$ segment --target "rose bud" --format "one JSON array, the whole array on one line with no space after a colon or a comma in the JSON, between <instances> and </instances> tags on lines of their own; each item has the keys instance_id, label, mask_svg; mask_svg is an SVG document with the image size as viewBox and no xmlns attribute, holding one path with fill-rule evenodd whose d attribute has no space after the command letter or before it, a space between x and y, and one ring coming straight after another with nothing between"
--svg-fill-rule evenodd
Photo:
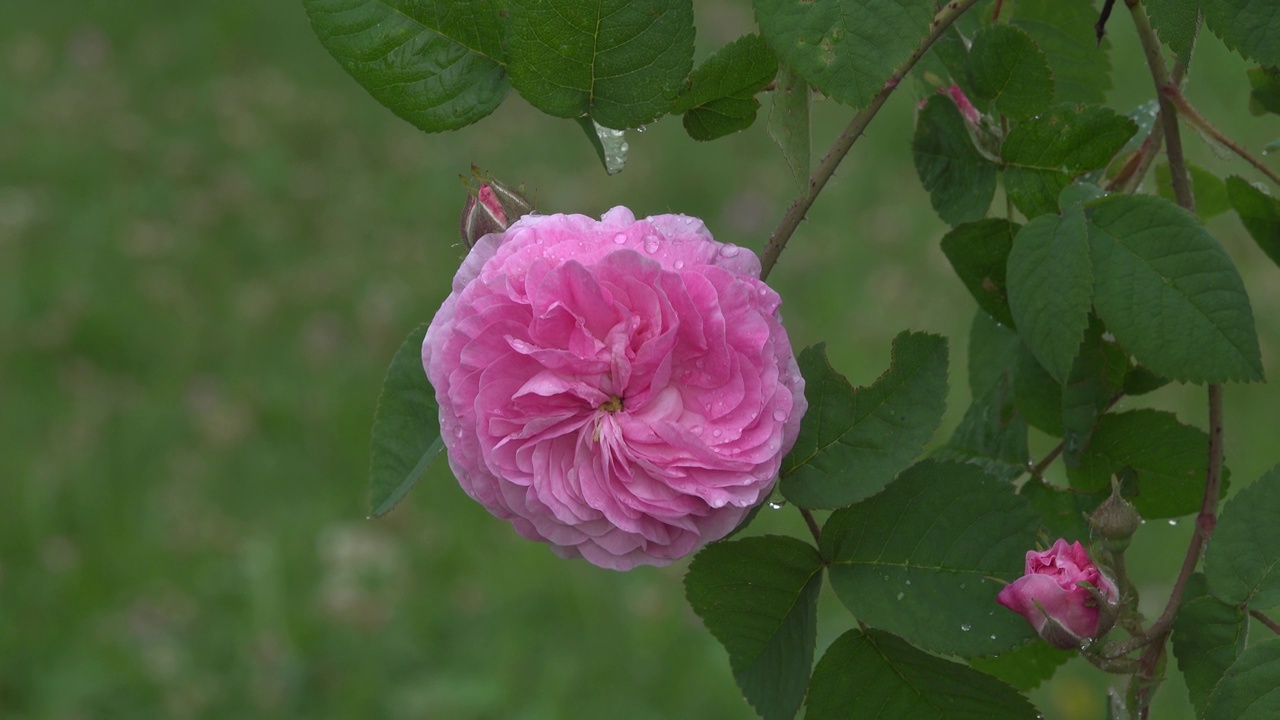
<instances>
[{"instance_id":1,"label":"rose bud","mask_svg":"<svg viewBox=\"0 0 1280 720\"><path fill-rule=\"evenodd\" d=\"M1059 649L1077 648L1105 633L1114 624L1118 600L1118 591L1114 582L1095 565L1079 542L1068 545L1064 539L1058 539L1048 551L1027 551L1024 576L1002 589L996 598L1000 604L1023 615L1043 639Z\"/></svg>"},{"instance_id":2,"label":"rose bud","mask_svg":"<svg viewBox=\"0 0 1280 720\"><path fill-rule=\"evenodd\" d=\"M460 236L469 249L484 235L504 231L512 222L533 211L533 205L518 191L495 179L490 178L481 182L478 188L470 189L460 220ZM473 166L473 173L479 175L479 170Z\"/></svg>"},{"instance_id":3,"label":"rose bud","mask_svg":"<svg viewBox=\"0 0 1280 720\"><path fill-rule=\"evenodd\" d=\"M953 101L967 122L976 127L980 123L981 115L968 98L962 89L957 84L953 84L948 87L941 87L937 89L937 93L949 96Z\"/></svg>"},{"instance_id":4,"label":"rose bud","mask_svg":"<svg viewBox=\"0 0 1280 720\"><path fill-rule=\"evenodd\" d=\"M1112 478L1112 494L1088 516L1088 521L1097 536L1103 539L1104 547L1113 552L1121 552L1126 549L1131 538L1141 524L1142 518L1132 504L1123 499L1118 480Z\"/></svg>"},{"instance_id":5,"label":"rose bud","mask_svg":"<svg viewBox=\"0 0 1280 720\"><path fill-rule=\"evenodd\" d=\"M423 363L438 400L441 431L452 470L466 493L527 538L548 543L556 553L622 571L641 564L664 565L730 533L772 491L782 458L795 442L806 405L803 381L779 315L780 297L759 279L760 262L751 251L715 241L700 220L676 214L640 219L621 206L597 220L578 215L526 215L502 232L481 236L459 269L450 294L430 324L422 347Z\"/></svg>"}]
</instances>

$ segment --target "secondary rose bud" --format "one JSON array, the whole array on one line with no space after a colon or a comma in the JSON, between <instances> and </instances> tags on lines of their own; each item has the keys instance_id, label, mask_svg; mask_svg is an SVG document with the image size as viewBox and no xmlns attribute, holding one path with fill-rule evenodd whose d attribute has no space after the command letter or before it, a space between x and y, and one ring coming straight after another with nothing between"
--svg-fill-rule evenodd
<instances>
[{"instance_id":1,"label":"secondary rose bud","mask_svg":"<svg viewBox=\"0 0 1280 720\"><path fill-rule=\"evenodd\" d=\"M953 101L962 115L970 124L975 126L979 124L981 117L979 111L975 108L962 89L957 84L953 84L945 88L938 88L938 93L949 96Z\"/></svg>"},{"instance_id":2,"label":"secondary rose bud","mask_svg":"<svg viewBox=\"0 0 1280 720\"><path fill-rule=\"evenodd\" d=\"M1105 634L1114 624L1119 594L1114 582L1095 565L1079 542L1068 545L1064 539L1058 539L1048 551L1027 551L1024 576L1002 589L996 598L1000 604L1023 615L1042 638L1059 649L1071 649Z\"/></svg>"},{"instance_id":3,"label":"secondary rose bud","mask_svg":"<svg viewBox=\"0 0 1280 720\"><path fill-rule=\"evenodd\" d=\"M422 348L423 362L440 407L440 425L450 464L464 491L527 538L548 543L557 554L620 570L668 563L728 534L772 490L783 456L795 442L806 405L802 379L779 314L780 296L758 279L761 263L751 251L715 241L700 220L675 214L639 219L620 206L598 220L578 215L525 216L503 231L480 237L455 276L452 291L429 326Z\"/></svg>"},{"instance_id":4,"label":"secondary rose bud","mask_svg":"<svg viewBox=\"0 0 1280 720\"><path fill-rule=\"evenodd\" d=\"M489 178L481 181L478 187L470 189L460 220L460 235L467 247L472 247L484 235L503 232L514 221L533 211L533 206L522 193L493 178ZM473 166L473 173L479 178L479 170Z\"/></svg>"},{"instance_id":5,"label":"secondary rose bud","mask_svg":"<svg viewBox=\"0 0 1280 720\"><path fill-rule=\"evenodd\" d=\"M1088 516L1088 521L1098 537L1102 538L1108 549L1114 552L1122 551L1128 546L1129 541L1140 525L1142 518L1133 505L1122 498L1118 481L1113 478L1111 495Z\"/></svg>"}]
</instances>

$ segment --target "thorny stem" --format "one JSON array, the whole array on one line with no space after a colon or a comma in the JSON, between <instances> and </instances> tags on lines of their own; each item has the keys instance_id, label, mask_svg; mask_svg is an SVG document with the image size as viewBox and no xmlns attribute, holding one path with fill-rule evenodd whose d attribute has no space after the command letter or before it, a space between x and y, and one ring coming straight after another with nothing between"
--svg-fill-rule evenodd
<instances>
[{"instance_id":1,"label":"thorny stem","mask_svg":"<svg viewBox=\"0 0 1280 720\"><path fill-rule=\"evenodd\" d=\"M1280 186L1280 174L1269 167L1243 147L1225 135L1200 114L1189 101L1178 86L1173 83L1160 87L1161 97L1166 97L1188 121L1217 142L1229 149L1268 177L1274 183Z\"/></svg>"},{"instance_id":2,"label":"thorny stem","mask_svg":"<svg viewBox=\"0 0 1280 720\"><path fill-rule=\"evenodd\" d=\"M1256 610L1250 610L1249 614L1261 622L1275 633L1280 634L1280 624L1263 613Z\"/></svg>"},{"instance_id":3,"label":"thorny stem","mask_svg":"<svg viewBox=\"0 0 1280 720\"><path fill-rule=\"evenodd\" d=\"M1221 485L1223 460L1223 405L1221 384L1210 384L1208 388L1208 411L1209 429L1207 471L1201 509L1179 573L1164 610L1144 635L1150 643L1140 656L1138 670L1132 678L1139 718L1145 720L1149 717L1150 701L1158 681L1158 668L1166 650L1166 641L1180 605L1184 589L1216 524L1217 508ZM1177 90L1179 77L1175 79L1167 70L1158 40L1142 7L1137 0L1126 0L1145 54L1158 97L1160 108L1160 121L1164 130L1166 150L1174 192L1179 205L1194 213L1194 202L1182 149L1177 114L1178 109L1166 89Z\"/></svg>"},{"instance_id":4,"label":"thorny stem","mask_svg":"<svg viewBox=\"0 0 1280 720\"><path fill-rule=\"evenodd\" d=\"M952 0L937 13L931 23L929 33L906 61L893 72L865 109L858 112L837 138L810 177L807 189L792 202L764 248L761 259L761 280L767 278L785 247L821 191L830 179L844 158L892 93L914 66L952 23L978 1L976 0Z\"/></svg>"}]
</instances>

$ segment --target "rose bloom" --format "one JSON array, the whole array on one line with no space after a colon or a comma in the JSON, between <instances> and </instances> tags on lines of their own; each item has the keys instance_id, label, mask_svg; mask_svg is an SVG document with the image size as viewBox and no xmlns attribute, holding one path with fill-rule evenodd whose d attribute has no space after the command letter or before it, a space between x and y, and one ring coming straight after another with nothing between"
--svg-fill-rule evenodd
<instances>
[{"instance_id":1,"label":"rose bloom","mask_svg":"<svg viewBox=\"0 0 1280 720\"><path fill-rule=\"evenodd\" d=\"M422 349L424 367L439 401L441 430L451 466L464 491L527 538L548 543L557 554L620 570L668 563L728 534L772 490L783 456L794 443L806 405L803 381L778 313L781 298L758 278L761 264L751 251L715 241L700 220L674 214L637 220L628 209L617 206L597 221L581 215L526 215L504 231L481 237L460 267L451 292L429 326Z\"/></svg>"},{"instance_id":2,"label":"rose bloom","mask_svg":"<svg viewBox=\"0 0 1280 720\"><path fill-rule=\"evenodd\" d=\"M1042 638L1061 649L1077 648L1082 640L1096 638L1109 630L1112 620L1110 607L1102 608L1093 594L1077 583L1088 582L1111 607L1118 601L1118 591L1114 582L1099 570L1078 541L1070 545L1063 539L1058 539L1050 549L1042 552L1027 551L1024 576L1001 590L996 598L1000 604L1023 615Z\"/></svg>"}]
</instances>

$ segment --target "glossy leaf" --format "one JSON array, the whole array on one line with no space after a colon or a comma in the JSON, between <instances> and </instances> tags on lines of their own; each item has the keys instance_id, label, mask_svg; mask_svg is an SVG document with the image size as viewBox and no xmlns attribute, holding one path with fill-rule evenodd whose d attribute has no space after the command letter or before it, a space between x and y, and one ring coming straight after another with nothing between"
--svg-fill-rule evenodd
<instances>
[{"instance_id":1,"label":"glossy leaf","mask_svg":"<svg viewBox=\"0 0 1280 720\"><path fill-rule=\"evenodd\" d=\"M1061 392L1062 423L1064 448L1063 461L1068 469L1078 466L1081 454L1088 446L1097 420L1110 405L1122 388L1129 364L1128 354L1122 347L1106 339L1104 327L1095 315L1091 315L1084 339Z\"/></svg>"},{"instance_id":2,"label":"glossy leaf","mask_svg":"<svg viewBox=\"0 0 1280 720\"><path fill-rule=\"evenodd\" d=\"M1199 714L1203 716L1210 696L1228 668L1233 664L1244 648L1248 629L1248 618L1239 607L1224 603L1208 594L1204 574L1196 573L1190 577L1173 627L1172 650L1187 686L1190 699Z\"/></svg>"},{"instance_id":3,"label":"glossy leaf","mask_svg":"<svg viewBox=\"0 0 1280 720\"><path fill-rule=\"evenodd\" d=\"M1090 494L1070 488L1062 488L1040 479L1031 479L1022 486L1019 493L1026 498L1040 517L1044 529L1043 544L1047 546L1057 539L1062 538L1070 542L1079 541L1088 545L1092 540L1093 533L1086 518L1105 498L1105 494Z\"/></svg>"},{"instance_id":4,"label":"glossy leaf","mask_svg":"<svg viewBox=\"0 0 1280 720\"><path fill-rule=\"evenodd\" d=\"M1074 656L1073 652L1060 650L1038 640L995 657L982 657L969 659L970 666L999 679L1022 691L1030 690L1040 686L1042 682L1052 677L1057 668L1064 664Z\"/></svg>"},{"instance_id":5,"label":"glossy leaf","mask_svg":"<svg viewBox=\"0 0 1280 720\"><path fill-rule=\"evenodd\" d=\"M532 106L557 117L576 118L586 115L604 127L616 129L638 128L667 112L692 68L694 34L692 0L653 0L643 3L613 0L584 3L573 0L508 0L509 27L507 37L511 83Z\"/></svg>"},{"instance_id":6,"label":"glossy leaf","mask_svg":"<svg viewBox=\"0 0 1280 720\"><path fill-rule=\"evenodd\" d=\"M803 77L783 62L779 68L767 127L769 135L782 151L784 159L801 192L808 193L811 151L810 128L810 113L811 89Z\"/></svg>"},{"instance_id":7,"label":"glossy leaf","mask_svg":"<svg viewBox=\"0 0 1280 720\"><path fill-rule=\"evenodd\" d=\"M1226 672L1210 696L1204 714L1204 720L1272 720L1280 716L1280 692L1276 691L1280 684L1280 640L1273 639L1255 644L1244 651Z\"/></svg>"},{"instance_id":8,"label":"glossy leaf","mask_svg":"<svg viewBox=\"0 0 1280 720\"><path fill-rule=\"evenodd\" d=\"M1035 218L1017 233L1008 260L1009 305L1020 334L1041 365L1059 382L1065 381L1079 349L1091 308L1092 282L1087 226L1083 209L1076 205L1061 215L1048 214Z\"/></svg>"},{"instance_id":9,"label":"glossy leaf","mask_svg":"<svg viewBox=\"0 0 1280 720\"><path fill-rule=\"evenodd\" d=\"M1280 200L1263 192L1238 176L1231 176L1225 181L1230 204L1236 211L1249 234L1272 261L1280 266Z\"/></svg>"},{"instance_id":10,"label":"glossy leaf","mask_svg":"<svg viewBox=\"0 0 1280 720\"><path fill-rule=\"evenodd\" d=\"M1020 615L999 608L994 598L1004 582L1011 582L1022 576L1026 551L1034 547L1039 520L1027 502L1010 484L995 479L970 464L926 460L908 469L879 495L831 514L822 531L821 551L829 563L830 583L841 600L861 622L893 632L925 650L965 656L992 655L1020 645L1032 636L1031 628Z\"/></svg>"},{"instance_id":11,"label":"glossy leaf","mask_svg":"<svg viewBox=\"0 0 1280 720\"><path fill-rule=\"evenodd\" d=\"M991 102L997 111L1011 118L1026 118L1041 112L1054 100L1053 77L1044 54L1026 32L1012 25L993 25L981 30L973 39L969 54L969 75L975 95Z\"/></svg>"},{"instance_id":12,"label":"glossy leaf","mask_svg":"<svg viewBox=\"0 0 1280 720\"><path fill-rule=\"evenodd\" d=\"M685 579L686 594L690 605L728 652L734 676L747 699L765 720L794 717L804 698L814 657L817 601L822 579L822 559L813 547L797 539L781 536L759 536L708 545L692 561Z\"/></svg>"},{"instance_id":13,"label":"glossy leaf","mask_svg":"<svg viewBox=\"0 0 1280 720\"><path fill-rule=\"evenodd\" d=\"M809 407L801 425L799 437L782 464L782 493L790 501L807 508L837 508L874 495L918 457L942 421L947 390L947 340L923 333L902 333L894 339L889 369L869 387L855 388L829 365L823 344L802 351L798 363L806 381L805 394Z\"/></svg>"},{"instance_id":14,"label":"glossy leaf","mask_svg":"<svg viewBox=\"0 0 1280 720\"><path fill-rule=\"evenodd\" d=\"M1238 492L1223 508L1205 557L1205 572L1212 593L1220 600L1235 605L1247 604L1259 610L1280 606L1280 524L1275 521L1280 515L1280 465L1273 468L1256 481Z\"/></svg>"},{"instance_id":15,"label":"glossy leaf","mask_svg":"<svg viewBox=\"0 0 1280 720\"><path fill-rule=\"evenodd\" d=\"M1155 372L1175 380L1195 382L1218 382L1262 379L1263 373L1252 311L1240 277L1229 257L1194 216L1160 197L1123 195L1109 197L1093 206L1089 241L1094 270L1094 307L1111 332L1143 364Z\"/></svg>"},{"instance_id":16,"label":"glossy leaf","mask_svg":"<svg viewBox=\"0 0 1280 720\"><path fill-rule=\"evenodd\" d=\"M1160 40L1172 50L1183 63L1189 62L1200 26L1200 0L1145 0L1144 4L1151 23L1155 29Z\"/></svg>"},{"instance_id":17,"label":"glossy leaf","mask_svg":"<svg viewBox=\"0 0 1280 720\"><path fill-rule=\"evenodd\" d=\"M754 121L760 104L754 95L775 78L778 68L776 57L759 35L746 35L718 50L693 72L686 87L677 98L671 110L672 114L684 113L683 123L687 133L695 140L711 140L749 127Z\"/></svg>"},{"instance_id":18,"label":"glossy leaf","mask_svg":"<svg viewBox=\"0 0 1280 720\"><path fill-rule=\"evenodd\" d=\"M1004 178L1007 192L1017 208L1029 218L1057 211L1059 194L1078 176L1106 165L1137 131L1137 125L1130 119L1104 107L1095 106L1057 105L1034 119L1018 123L1010 131L1001 150L1006 166Z\"/></svg>"},{"instance_id":19,"label":"glossy leaf","mask_svg":"<svg viewBox=\"0 0 1280 720\"><path fill-rule=\"evenodd\" d=\"M866 106L898 67L905 61L929 32L935 4L921 0L829 0L822 2L807 0L755 0L754 5L761 32L780 57L814 86L837 101L858 108Z\"/></svg>"},{"instance_id":20,"label":"glossy leaf","mask_svg":"<svg viewBox=\"0 0 1280 720\"><path fill-rule=\"evenodd\" d=\"M969 667L922 652L894 635L876 630L850 630L835 640L815 667L806 712L806 720L904 720L1033 720L1039 716L1037 710L1018 692L1004 683Z\"/></svg>"},{"instance_id":21,"label":"glossy leaf","mask_svg":"<svg viewBox=\"0 0 1280 720\"><path fill-rule=\"evenodd\" d=\"M370 463L370 515L376 517L389 512L413 487L443 448L439 425L439 408L423 368L421 350L427 327L425 323L412 332L395 355L385 377L375 413L371 442Z\"/></svg>"},{"instance_id":22,"label":"glossy leaf","mask_svg":"<svg viewBox=\"0 0 1280 720\"><path fill-rule=\"evenodd\" d=\"M952 225L979 220L985 215L995 191L997 167L975 147L963 117L952 100L944 95L933 95L918 114L912 149L917 172L925 189L929 191L932 205L942 219Z\"/></svg>"},{"instance_id":23,"label":"glossy leaf","mask_svg":"<svg viewBox=\"0 0 1280 720\"><path fill-rule=\"evenodd\" d=\"M1145 519L1171 518L1196 512L1201 504L1207 468L1208 436L1203 430L1180 423L1172 413L1150 409L1142 409L1106 415L1100 419L1078 467L1067 466L1072 486L1087 492L1101 492L1108 488L1112 474L1130 474L1125 483L1125 496Z\"/></svg>"},{"instance_id":24,"label":"glossy leaf","mask_svg":"<svg viewBox=\"0 0 1280 720\"><path fill-rule=\"evenodd\" d=\"M1006 267L1014 236L1022 226L1004 219L992 218L959 225L946 234L941 241L941 248L958 276L982 309L993 318L1009 327L1015 326L1009 309L1006 276Z\"/></svg>"},{"instance_id":25,"label":"glossy leaf","mask_svg":"<svg viewBox=\"0 0 1280 720\"><path fill-rule=\"evenodd\" d=\"M1092 2L1064 2L1060 0L1018 0L1013 7L1013 24L1026 31L1046 55L1053 74L1055 85L1055 102L1090 103L1101 103L1112 86L1110 77L1109 42L1104 39L1100 47L1097 43L1094 28L1098 14Z\"/></svg>"},{"instance_id":26,"label":"glossy leaf","mask_svg":"<svg viewBox=\"0 0 1280 720\"><path fill-rule=\"evenodd\" d=\"M495 0L304 0L303 4L322 46L379 102L426 133L458 129L489 115L504 99L509 90L502 41L502 20Z\"/></svg>"},{"instance_id":27,"label":"glossy leaf","mask_svg":"<svg viewBox=\"0 0 1280 720\"><path fill-rule=\"evenodd\" d=\"M1061 437L1064 433L1062 404L1063 398L1063 386L1050 375L1039 363L1025 344L1020 344L1014 375L1014 393L1017 406L1030 425L1050 435Z\"/></svg>"},{"instance_id":28,"label":"glossy leaf","mask_svg":"<svg viewBox=\"0 0 1280 720\"><path fill-rule=\"evenodd\" d=\"M1267 67L1280 67L1280 9L1273 0L1201 0L1201 8L1207 25L1228 47L1238 52L1243 56Z\"/></svg>"},{"instance_id":29,"label":"glossy leaf","mask_svg":"<svg viewBox=\"0 0 1280 720\"><path fill-rule=\"evenodd\" d=\"M1188 164L1187 167L1194 197L1196 214L1203 219L1210 219L1228 211L1231 207L1228 200L1227 190L1224 181L1206 170L1193 164ZM1172 185L1171 173L1167 163L1161 163L1155 167L1156 188L1159 195L1175 203L1176 198Z\"/></svg>"},{"instance_id":30,"label":"glossy leaf","mask_svg":"<svg viewBox=\"0 0 1280 720\"><path fill-rule=\"evenodd\" d=\"M608 128L600 125L587 116L575 119L594 149L598 158L608 174L613 175L622 171L626 165L629 149L629 145L626 139L625 131Z\"/></svg>"}]
</instances>

